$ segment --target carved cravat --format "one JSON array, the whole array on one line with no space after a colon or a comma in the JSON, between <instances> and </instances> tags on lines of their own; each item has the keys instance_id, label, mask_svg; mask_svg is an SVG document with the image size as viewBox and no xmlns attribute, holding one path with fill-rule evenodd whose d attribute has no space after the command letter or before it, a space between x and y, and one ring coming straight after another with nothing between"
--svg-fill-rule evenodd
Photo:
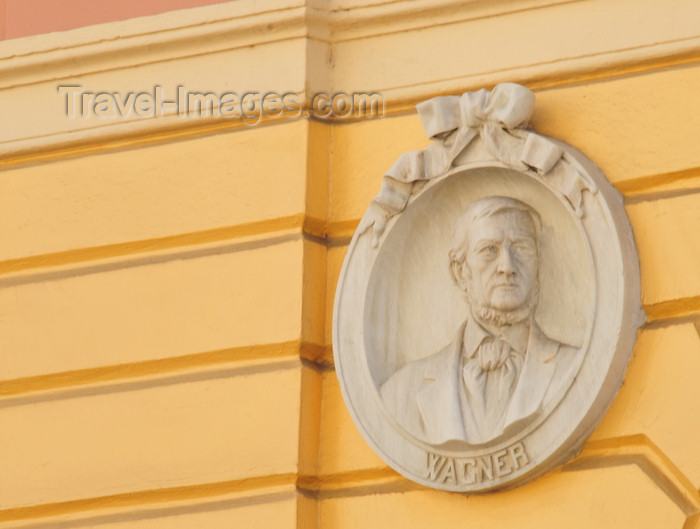
<instances>
[{"instance_id":1,"label":"carved cravat","mask_svg":"<svg viewBox=\"0 0 700 529\"><path fill-rule=\"evenodd\" d=\"M490 336L485 338L471 355L463 357L462 380L463 380L462 405L465 428L469 442L476 443L484 442L502 433L506 413L516 386L524 361L524 354L517 352L505 341Z\"/></svg>"}]
</instances>

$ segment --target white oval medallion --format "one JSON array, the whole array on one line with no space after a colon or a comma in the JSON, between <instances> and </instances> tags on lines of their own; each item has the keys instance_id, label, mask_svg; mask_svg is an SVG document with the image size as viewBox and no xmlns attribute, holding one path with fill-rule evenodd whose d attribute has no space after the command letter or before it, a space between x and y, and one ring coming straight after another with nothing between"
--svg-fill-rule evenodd
<instances>
[{"instance_id":1,"label":"white oval medallion","mask_svg":"<svg viewBox=\"0 0 700 529\"><path fill-rule=\"evenodd\" d=\"M535 102L530 90L508 83L493 90L436 98L418 106L426 130L436 141L429 148L403 155L385 176L380 194L371 204L351 242L337 288L333 326L336 369L348 408L365 439L389 465L410 479L430 487L452 491L477 492L513 487L528 481L574 456L606 412L621 383L643 315L640 305L639 272L634 240L620 197L592 162L571 147L523 128Z\"/></svg>"}]
</instances>

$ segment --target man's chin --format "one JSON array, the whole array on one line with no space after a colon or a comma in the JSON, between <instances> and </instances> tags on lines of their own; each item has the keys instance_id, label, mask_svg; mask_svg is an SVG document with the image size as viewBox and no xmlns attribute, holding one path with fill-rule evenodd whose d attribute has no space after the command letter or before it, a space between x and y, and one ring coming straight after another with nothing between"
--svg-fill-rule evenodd
<instances>
[{"instance_id":1,"label":"man's chin","mask_svg":"<svg viewBox=\"0 0 700 529\"><path fill-rule=\"evenodd\" d=\"M492 307L481 306L473 308L473 313L477 319L485 323L490 323L499 326L511 326L529 319L532 311L529 307L509 311L497 309Z\"/></svg>"},{"instance_id":2,"label":"man's chin","mask_svg":"<svg viewBox=\"0 0 700 529\"><path fill-rule=\"evenodd\" d=\"M470 299L470 304L474 315L479 321L500 326L511 326L520 323L529 319L534 311L534 303L502 303L498 306L490 305Z\"/></svg>"},{"instance_id":3,"label":"man's chin","mask_svg":"<svg viewBox=\"0 0 700 529\"><path fill-rule=\"evenodd\" d=\"M506 313L512 312L516 312L526 306L525 300L519 299L513 299L513 297L503 297L505 298L495 299L491 304L490 302L489 308Z\"/></svg>"},{"instance_id":4,"label":"man's chin","mask_svg":"<svg viewBox=\"0 0 700 529\"><path fill-rule=\"evenodd\" d=\"M539 288L539 284L535 283L533 292L522 301L521 296L504 295L499 298L498 294L491 300L497 303L485 302L481 296L475 296L471 294L472 289L467 289L467 300L471 308L472 313L477 320L483 323L491 324L499 326L511 326L529 320L533 314L537 303Z\"/></svg>"}]
</instances>

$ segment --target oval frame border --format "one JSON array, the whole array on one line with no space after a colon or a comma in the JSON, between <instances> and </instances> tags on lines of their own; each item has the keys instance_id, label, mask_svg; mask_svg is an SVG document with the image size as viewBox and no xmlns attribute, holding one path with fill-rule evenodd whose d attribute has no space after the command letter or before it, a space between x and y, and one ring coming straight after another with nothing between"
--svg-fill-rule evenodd
<instances>
[{"instance_id":1,"label":"oval frame border","mask_svg":"<svg viewBox=\"0 0 700 529\"><path fill-rule=\"evenodd\" d=\"M336 370L344 400L359 431L377 454L392 468L413 481L432 488L458 492L475 493L512 488L523 484L565 462L580 451L584 441L594 430L611 404L622 383L639 327L646 319L639 300L641 293L638 260L632 230L620 195L591 161L576 149L558 140L549 139L563 150L565 160L597 185L597 191L584 194L585 215L581 219L593 260L595 280L595 309L587 350L578 374L562 399L541 423L513 445L475 450L472 458L452 457L449 451L426 447L424 443L414 439L385 414L366 361L364 322L366 291L375 261L383 245L373 246L370 233L356 231L349 246L338 281L333 318L333 345ZM497 458L509 451L524 450L523 464L509 473L481 483L448 483L440 472L435 472L435 465L467 465L481 457ZM456 174L485 167L509 168L473 145L469 147L466 159L441 176L429 182L410 199L406 209L427 190ZM388 221L382 240L386 240L401 214ZM532 174L509 167L526 178L533 178ZM566 199L553 189L555 195L567 206Z\"/></svg>"}]
</instances>

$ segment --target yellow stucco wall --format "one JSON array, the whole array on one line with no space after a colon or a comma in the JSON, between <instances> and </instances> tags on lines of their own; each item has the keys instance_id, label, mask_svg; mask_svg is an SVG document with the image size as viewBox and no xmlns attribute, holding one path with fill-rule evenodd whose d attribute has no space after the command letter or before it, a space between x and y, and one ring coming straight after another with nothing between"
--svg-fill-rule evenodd
<instances>
[{"instance_id":1,"label":"yellow stucco wall","mask_svg":"<svg viewBox=\"0 0 700 529\"><path fill-rule=\"evenodd\" d=\"M422 2L246 0L210 7L0 43L0 528L274 528L333 529L402 527L481 528L700 528L700 166L700 5L690 0L668 4L646 0L527 0L508 2ZM416 486L387 467L360 437L344 406L333 367L330 325L335 284L354 226L378 190L382 175L400 153L428 145L413 104L427 97L491 86L499 81L518 81L536 91L535 130L573 144L597 164L624 197L639 251L646 322L642 327L623 387L577 459L516 490L475 497L436 491ZM383 119L265 119L253 126L229 119L68 118L56 85L73 83L95 90L124 91L183 85L193 90L298 92L373 91L383 93L387 111Z\"/></svg>"}]
</instances>

